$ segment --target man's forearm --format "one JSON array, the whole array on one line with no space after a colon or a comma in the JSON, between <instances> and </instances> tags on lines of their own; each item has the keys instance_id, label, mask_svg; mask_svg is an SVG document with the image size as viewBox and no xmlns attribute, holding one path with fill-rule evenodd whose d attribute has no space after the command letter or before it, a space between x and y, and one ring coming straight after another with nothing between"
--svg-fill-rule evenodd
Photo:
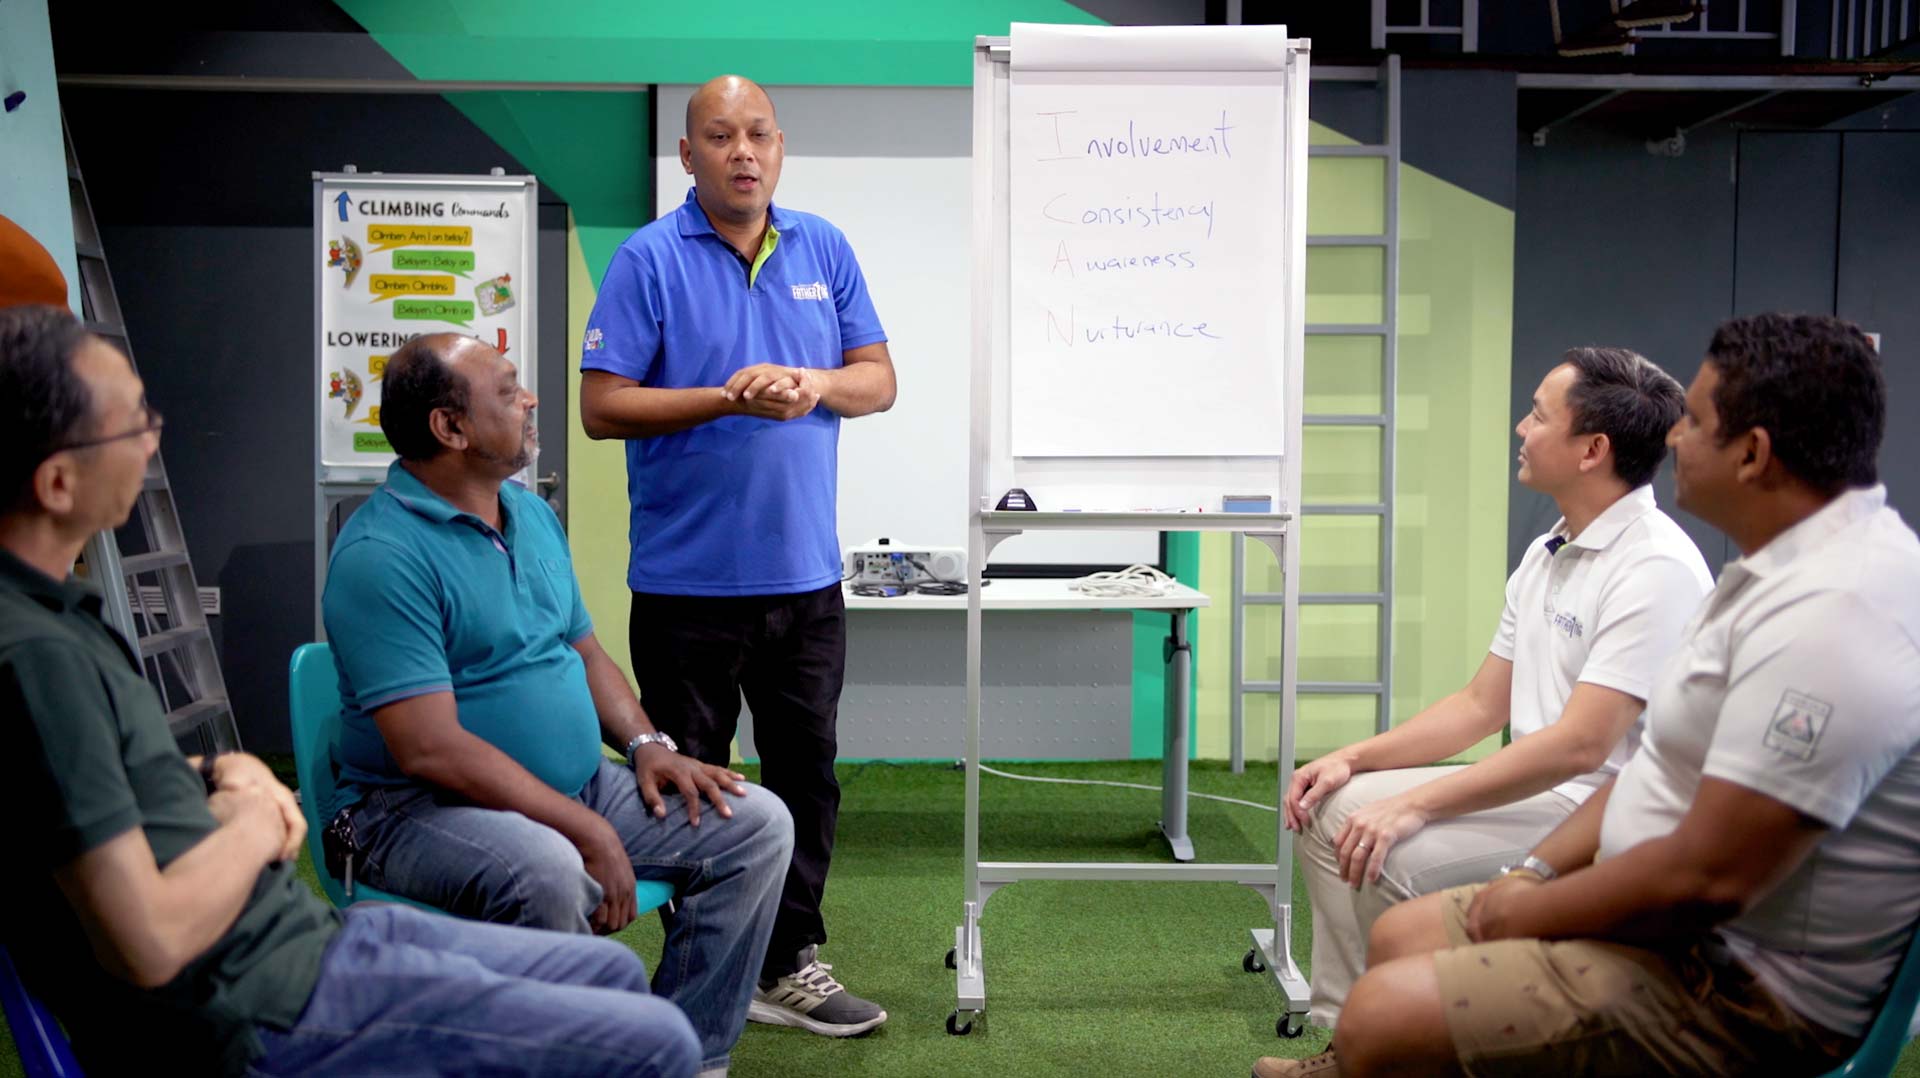
<instances>
[{"instance_id":1,"label":"man's forearm","mask_svg":"<svg viewBox=\"0 0 1920 1078\"><path fill-rule=\"evenodd\" d=\"M886 410L893 404L896 393L895 376L889 365L875 362L856 362L837 369L811 371L810 376L815 379L820 391L822 404L842 418L854 418Z\"/></svg>"},{"instance_id":2,"label":"man's forearm","mask_svg":"<svg viewBox=\"0 0 1920 1078\"><path fill-rule=\"evenodd\" d=\"M1556 732L1559 727L1551 727L1517 740L1468 767L1410 791L1407 797L1431 820L1446 819L1480 810L1509 804L1551 789L1567 780L1588 772L1585 764Z\"/></svg>"},{"instance_id":3,"label":"man's forearm","mask_svg":"<svg viewBox=\"0 0 1920 1078\"><path fill-rule=\"evenodd\" d=\"M623 750L636 735L652 732L654 728L620 668L591 635L573 646L581 653L589 690L595 706L601 730L603 743L617 750Z\"/></svg>"},{"instance_id":4,"label":"man's forearm","mask_svg":"<svg viewBox=\"0 0 1920 1078\"><path fill-rule=\"evenodd\" d=\"M654 437L683 431L739 411L736 402L727 400L720 387L665 389L640 386L624 386L582 394L582 425L589 437L596 439L629 439Z\"/></svg>"},{"instance_id":5,"label":"man's forearm","mask_svg":"<svg viewBox=\"0 0 1920 1078\"><path fill-rule=\"evenodd\" d=\"M411 761L407 769L410 776L453 793L481 807L515 811L560 832L576 843L589 832L600 818L583 804L558 792L485 740L462 731L427 758Z\"/></svg>"},{"instance_id":6,"label":"man's forearm","mask_svg":"<svg viewBox=\"0 0 1920 1078\"><path fill-rule=\"evenodd\" d=\"M140 828L132 828L55 872L55 881L83 921L97 957L109 972L142 988L154 988L171 982L185 966L214 945L233 925L252 893L261 872L279 852L283 836L272 813L253 810L228 820L160 870Z\"/></svg>"},{"instance_id":7,"label":"man's forearm","mask_svg":"<svg viewBox=\"0 0 1920 1078\"><path fill-rule=\"evenodd\" d=\"M1685 857L1673 836L1655 839L1526 892L1516 899L1502 935L1511 938L1591 938L1650 944L1699 935L1739 912L1737 908L1709 898L1711 887L1698 862Z\"/></svg>"},{"instance_id":8,"label":"man's forearm","mask_svg":"<svg viewBox=\"0 0 1920 1078\"><path fill-rule=\"evenodd\" d=\"M1355 772L1430 765L1465 750L1504 725L1504 716L1489 714L1464 690L1447 696L1387 732L1362 741L1347 751Z\"/></svg>"},{"instance_id":9,"label":"man's forearm","mask_svg":"<svg viewBox=\"0 0 1920 1078\"><path fill-rule=\"evenodd\" d=\"M1597 855L1601 825L1607 804L1616 781L1613 776L1589 797L1567 818L1534 847L1531 853L1563 876L1591 865Z\"/></svg>"}]
</instances>

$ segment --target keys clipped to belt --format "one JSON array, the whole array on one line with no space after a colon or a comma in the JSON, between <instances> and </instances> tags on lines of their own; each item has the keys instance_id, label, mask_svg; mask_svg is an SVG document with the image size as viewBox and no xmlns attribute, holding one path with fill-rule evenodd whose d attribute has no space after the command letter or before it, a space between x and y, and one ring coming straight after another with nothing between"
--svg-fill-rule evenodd
<instances>
[{"instance_id":1,"label":"keys clipped to belt","mask_svg":"<svg viewBox=\"0 0 1920 1078\"><path fill-rule=\"evenodd\" d=\"M354 889L354 866L362 851L358 845L351 816L351 809L341 809L325 827L322 836L323 853L328 873L341 880L345 897L351 902Z\"/></svg>"}]
</instances>

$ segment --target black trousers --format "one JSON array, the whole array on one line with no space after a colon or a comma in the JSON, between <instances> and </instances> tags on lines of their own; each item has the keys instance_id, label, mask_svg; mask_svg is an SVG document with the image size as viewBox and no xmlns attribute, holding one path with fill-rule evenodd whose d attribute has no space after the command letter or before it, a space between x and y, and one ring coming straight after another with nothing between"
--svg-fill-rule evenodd
<instances>
[{"instance_id":1,"label":"black trousers","mask_svg":"<svg viewBox=\"0 0 1920 1078\"><path fill-rule=\"evenodd\" d=\"M796 952L827 940L820 904L830 864L841 796L834 769L837 752L837 709L845 674L846 616L841 587L836 583L818 591L783 595L724 597L633 594L629 627L630 653L644 708L655 727L672 736L682 752L710 764L727 765L743 696L752 713L763 786L784 801L794 819L795 845L771 935L764 976L792 973Z\"/></svg>"}]
</instances>

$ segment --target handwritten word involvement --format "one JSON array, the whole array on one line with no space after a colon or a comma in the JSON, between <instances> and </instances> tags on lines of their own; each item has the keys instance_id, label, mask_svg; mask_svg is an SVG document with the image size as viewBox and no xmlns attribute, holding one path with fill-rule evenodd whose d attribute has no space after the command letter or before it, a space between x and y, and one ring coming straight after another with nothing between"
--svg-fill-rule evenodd
<instances>
[{"instance_id":1,"label":"handwritten word involvement","mask_svg":"<svg viewBox=\"0 0 1920 1078\"><path fill-rule=\"evenodd\" d=\"M1190 221L1204 221L1206 237L1211 237L1215 218L1215 201L1210 199L1204 202L1162 205L1162 194L1154 191L1148 204L1141 205L1136 197L1126 205L1082 205L1077 207L1070 202L1063 206L1062 202L1072 198L1071 194L1063 192L1052 197L1042 207L1041 212L1049 221L1070 225L1139 227L1144 228L1166 227Z\"/></svg>"},{"instance_id":2,"label":"handwritten word involvement","mask_svg":"<svg viewBox=\"0 0 1920 1078\"><path fill-rule=\"evenodd\" d=\"M1189 129L1179 133L1162 131L1141 134L1136 120L1128 119L1124 138L1116 132L1087 139L1082 156L1103 160L1118 158L1179 157L1232 157L1228 132L1233 129L1223 108L1217 125L1207 128ZM1077 116L1077 109L1037 114L1053 122L1054 154L1041 160L1058 160L1072 156L1066 149L1067 134L1063 127L1063 117Z\"/></svg>"},{"instance_id":3,"label":"handwritten word involvement","mask_svg":"<svg viewBox=\"0 0 1920 1078\"><path fill-rule=\"evenodd\" d=\"M1084 327L1078 323L1077 310L1070 305L1064 323L1056 310L1048 309L1046 317L1046 341L1050 344L1058 340L1071 348L1082 342L1077 337L1084 337L1084 343L1095 344L1150 338L1190 340L1223 340L1223 336L1210 328L1207 322L1189 322L1169 319L1133 318L1117 315L1108 323Z\"/></svg>"}]
</instances>

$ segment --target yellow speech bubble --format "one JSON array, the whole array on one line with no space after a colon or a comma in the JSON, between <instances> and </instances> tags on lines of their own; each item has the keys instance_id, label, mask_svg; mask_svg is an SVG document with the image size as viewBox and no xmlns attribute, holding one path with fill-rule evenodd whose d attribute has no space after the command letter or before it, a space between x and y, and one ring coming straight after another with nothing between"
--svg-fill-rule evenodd
<instances>
[{"instance_id":1,"label":"yellow speech bubble","mask_svg":"<svg viewBox=\"0 0 1920 1078\"><path fill-rule=\"evenodd\" d=\"M371 377L378 378L383 376L389 357L388 355L373 355L369 357L368 370Z\"/></svg>"},{"instance_id":2,"label":"yellow speech bubble","mask_svg":"<svg viewBox=\"0 0 1920 1078\"><path fill-rule=\"evenodd\" d=\"M456 284L454 276L443 274L375 274L370 277L369 287L375 298L375 302L400 296L450 296L455 294Z\"/></svg>"},{"instance_id":3,"label":"yellow speech bubble","mask_svg":"<svg viewBox=\"0 0 1920 1078\"><path fill-rule=\"evenodd\" d=\"M372 223L367 226L368 243L373 253L401 246L437 246L448 247L471 246L473 242L473 229L469 226L393 224Z\"/></svg>"},{"instance_id":4,"label":"yellow speech bubble","mask_svg":"<svg viewBox=\"0 0 1920 1078\"><path fill-rule=\"evenodd\" d=\"M370 408L367 416L361 420L357 421L367 425L378 427L380 422L380 405L373 405Z\"/></svg>"}]
</instances>

